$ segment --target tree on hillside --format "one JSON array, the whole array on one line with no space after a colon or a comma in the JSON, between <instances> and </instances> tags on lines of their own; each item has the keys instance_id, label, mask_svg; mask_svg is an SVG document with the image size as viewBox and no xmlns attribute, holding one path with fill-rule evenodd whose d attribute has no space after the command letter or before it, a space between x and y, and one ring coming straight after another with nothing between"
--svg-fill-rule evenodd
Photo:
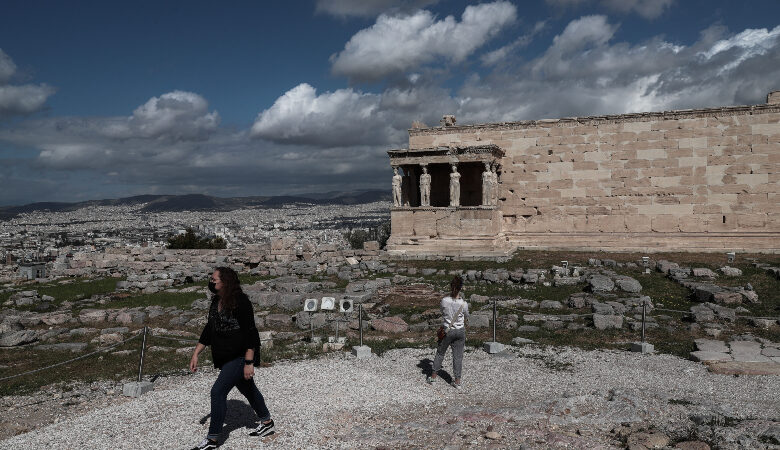
<instances>
[{"instance_id":1,"label":"tree on hillside","mask_svg":"<svg viewBox=\"0 0 780 450\"><path fill-rule=\"evenodd\" d=\"M216 237L212 239L199 237L192 228L187 228L184 234L180 234L170 237L168 240L167 248L172 249L226 249L226 241L220 237Z\"/></svg>"}]
</instances>

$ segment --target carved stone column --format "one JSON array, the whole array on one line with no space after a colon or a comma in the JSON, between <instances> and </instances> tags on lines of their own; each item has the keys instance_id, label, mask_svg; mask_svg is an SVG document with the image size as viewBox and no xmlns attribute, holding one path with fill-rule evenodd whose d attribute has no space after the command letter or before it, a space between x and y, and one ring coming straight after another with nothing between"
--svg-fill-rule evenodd
<instances>
[{"instance_id":1,"label":"carved stone column","mask_svg":"<svg viewBox=\"0 0 780 450\"><path fill-rule=\"evenodd\" d=\"M427 164L421 164L422 172L423 172L420 176L420 206L425 207L431 206L430 205L431 175L427 171Z\"/></svg>"},{"instance_id":2,"label":"carved stone column","mask_svg":"<svg viewBox=\"0 0 780 450\"><path fill-rule=\"evenodd\" d=\"M492 203L492 193L493 181L492 174L489 162L484 162L484 170L482 174L482 199L481 204L484 206L490 206Z\"/></svg>"},{"instance_id":3,"label":"carved stone column","mask_svg":"<svg viewBox=\"0 0 780 450\"><path fill-rule=\"evenodd\" d=\"M403 180L402 176L398 172L398 166L393 166L392 188L393 200L393 204L396 208L402 206L402 188Z\"/></svg>"},{"instance_id":4,"label":"carved stone column","mask_svg":"<svg viewBox=\"0 0 780 450\"><path fill-rule=\"evenodd\" d=\"M450 207L456 207L460 206L460 179L461 175L457 170L457 164L451 164L452 172L450 175L450 181L449 185L450 191Z\"/></svg>"}]
</instances>

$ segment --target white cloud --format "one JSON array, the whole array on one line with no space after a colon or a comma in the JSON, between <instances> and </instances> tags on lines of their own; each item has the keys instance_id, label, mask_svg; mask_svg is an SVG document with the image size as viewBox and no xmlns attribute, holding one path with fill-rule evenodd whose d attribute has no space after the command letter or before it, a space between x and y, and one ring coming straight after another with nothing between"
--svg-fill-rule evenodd
<instances>
[{"instance_id":1,"label":"white cloud","mask_svg":"<svg viewBox=\"0 0 780 450\"><path fill-rule=\"evenodd\" d=\"M18 85L11 85L10 83L16 72L16 66L12 59L0 48L0 119L13 116L30 114L40 110L44 107L47 99L56 92L54 88L45 84L36 85L32 84Z\"/></svg>"},{"instance_id":2,"label":"white cloud","mask_svg":"<svg viewBox=\"0 0 780 450\"><path fill-rule=\"evenodd\" d=\"M374 17L382 13L393 12L408 12L427 7L438 2L438 0L329 0L317 0L316 7L316 12L323 13L342 18L351 17Z\"/></svg>"},{"instance_id":3,"label":"white cloud","mask_svg":"<svg viewBox=\"0 0 780 450\"><path fill-rule=\"evenodd\" d=\"M542 55L528 62L521 62L510 71L495 70L490 76L470 78L458 94L461 106L455 111L460 123L472 123L580 116L762 103L767 92L778 88L777 81L780 77L780 26L772 30L747 30L728 36L723 28L711 28L703 31L699 40L689 45L668 42L659 37L635 44L613 41L616 27L608 22L604 16L587 16L570 22Z\"/></svg>"},{"instance_id":4,"label":"white cloud","mask_svg":"<svg viewBox=\"0 0 780 450\"><path fill-rule=\"evenodd\" d=\"M773 30L759 29L748 29L728 39L720 40L715 43L710 49L700 52L699 56L709 60L719 54L727 52L731 50L736 50L737 58L732 60L730 63L722 67L721 71L726 71L735 68L747 59L752 57L764 55L777 45L778 39L780 36L780 25Z\"/></svg>"},{"instance_id":5,"label":"white cloud","mask_svg":"<svg viewBox=\"0 0 780 450\"><path fill-rule=\"evenodd\" d=\"M165 136L177 139L202 139L215 130L219 123L219 116L217 112L208 113L208 102L201 96L194 93L176 90L151 99L134 111L129 123L131 132L146 137L156 137Z\"/></svg>"},{"instance_id":6,"label":"white cloud","mask_svg":"<svg viewBox=\"0 0 780 450\"><path fill-rule=\"evenodd\" d=\"M303 83L290 90L276 100L272 107L260 113L251 128L251 137L264 139L278 143L295 144L323 147L361 145L400 144L406 137L406 131L413 120L430 120L434 117L424 111L435 111L434 115L440 112L434 107L452 108L454 104L446 91L425 84L407 88L391 88L380 94L362 93L351 88L318 94L310 84Z\"/></svg>"},{"instance_id":7,"label":"white cloud","mask_svg":"<svg viewBox=\"0 0 780 450\"><path fill-rule=\"evenodd\" d=\"M596 3L610 11L626 14L634 13L646 19L654 19L662 15L673 4L675 0L600 0ZM595 0L546 0L546 3L557 8L574 8L592 4Z\"/></svg>"},{"instance_id":8,"label":"white cloud","mask_svg":"<svg viewBox=\"0 0 780 450\"><path fill-rule=\"evenodd\" d=\"M317 95L315 88L304 82L290 90L276 100L271 107L259 114L251 129L251 136L280 142L326 146L335 145L350 145L367 140L386 142L385 129L378 122L377 112L379 101L379 95L360 93L350 89L342 89Z\"/></svg>"},{"instance_id":9,"label":"white cloud","mask_svg":"<svg viewBox=\"0 0 780 450\"><path fill-rule=\"evenodd\" d=\"M516 7L505 0L466 7L459 23L452 15L438 21L430 11L419 11L413 14L396 16L380 15L373 26L362 30L355 34L345 46L344 50L331 56L332 70L335 75L343 75L355 80L376 80L386 76L406 71L441 58L456 63L462 61L498 33L501 29L516 19Z\"/></svg>"},{"instance_id":10,"label":"white cloud","mask_svg":"<svg viewBox=\"0 0 780 450\"><path fill-rule=\"evenodd\" d=\"M12 59L0 48L0 85L8 83L16 71L16 66Z\"/></svg>"},{"instance_id":11,"label":"white cloud","mask_svg":"<svg viewBox=\"0 0 780 450\"><path fill-rule=\"evenodd\" d=\"M674 0L601 0L602 4L609 9L622 13L635 13L647 19L654 19L658 17L673 4Z\"/></svg>"},{"instance_id":12,"label":"white cloud","mask_svg":"<svg viewBox=\"0 0 780 450\"><path fill-rule=\"evenodd\" d=\"M529 45L537 34L546 28L546 21L540 21L535 24L532 30L528 33L519 37L509 44L501 47L482 56L480 59L483 65L490 66L499 64L515 51L518 49L523 48Z\"/></svg>"}]
</instances>

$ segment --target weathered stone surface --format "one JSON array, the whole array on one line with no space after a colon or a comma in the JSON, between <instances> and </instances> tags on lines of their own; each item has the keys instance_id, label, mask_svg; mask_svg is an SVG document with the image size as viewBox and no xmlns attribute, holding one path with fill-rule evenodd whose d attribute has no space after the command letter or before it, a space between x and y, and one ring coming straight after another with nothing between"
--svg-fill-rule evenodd
<instances>
[{"instance_id":1,"label":"weathered stone surface","mask_svg":"<svg viewBox=\"0 0 780 450\"><path fill-rule=\"evenodd\" d=\"M730 361L733 359L730 354L726 353L719 352L713 351L696 351L690 353L691 359L694 361L700 362L723 361Z\"/></svg>"},{"instance_id":2,"label":"weathered stone surface","mask_svg":"<svg viewBox=\"0 0 780 450\"><path fill-rule=\"evenodd\" d=\"M641 292L642 288L641 284L636 279L629 277L623 276L616 279L615 283L618 288L626 292L635 293Z\"/></svg>"},{"instance_id":3,"label":"weathered stone surface","mask_svg":"<svg viewBox=\"0 0 780 450\"><path fill-rule=\"evenodd\" d=\"M707 443L700 441L683 441L677 443L674 448L682 450L710 450L711 448Z\"/></svg>"},{"instance_id":4,"label":"weathered stone surface","mask_svg":"<svg viewBox=\"0 0 780 450\"><path fill-rule=\"evenodd\" d=\"M540 302L539 307L542 309L563 309L563 305L558 301L552 300L544 300Z\"/></svg>"},{"instance_id":5,"label":"weathered stone surface","mask_svg":"<svg viewBox=\"0 0 780 450\"><path fill-rule=\"evenodd\" d=\"M70 351L74 353L81 352L85 350L88 344L86 343L57 343L53 344L47 344L39 345L34 348L44 350L63 351Z\"/></svg>"},{"instance_id":6,"label":"weathered stone surface","mask_svg":"<svg viewBox=\"0 0 780 450\"><path fill-rule=\"evenodd\" d=\"M596 314L603 315L613 315L615 312L612 306L608 304L597 302L593 302L591 306L592 311Z\"/></svg>"},{"instance_id":7,"label":"weathered stone surface","mask_svg":"<svg viewBox=\"0 0 780 450\"><path fill-rule=\"evenodd\" d=\"M0 347L10 347L22 345L30 343L36 341L36 332L32 330L22 330L18 331L13 331L0 335Z\"/></svg>"},{"instance_id":8,"label":"weathered stone surface","mask_svg":"<svg viewBox=\"0 0 780 450\"><path fill-rule=\"evenodd\" d=\"M489 301L489 297L476 294L472 294L469 299L471 302L482 303Z\"/></svg>"},{"instance_id":9,"label":"weathered stone surface","mask_svg":"<svg viewBox=\"0 0 780 450\"><path fill-rule=\"evenodd\" d=\"M738 292L743 296L743 300L748 303L760 303L759 297L757 293L755 291L751 290L743 290Z\"/></svg>"},{"instance_id":10,"label":"weathered stone surface","mask_svg":"<svg viewBox=\"0 0 780 450\"><path fill-rule=\"evenodd\" d=\"M265 321L268 326L288 326L292 324L292 319L290 315L286 314L270 314L265 317Z\"/></svg>"},{"instance_id":11,"label":"weathered stone surface","mask_svg":"<svg viewBox=\"0 0 780 450\"><path fill-rule=\"evenodd\" d=\"M726 344L725 342L719 340L701 339L694 340L696 347L698 351L705 351L722 353L726 353L730 352L730 348Z\"/></svg>"},{"instance_id":12,"label":"weathered stone surface","mask_svg":"<svg viewBox=\"0 0 780 450\"><path fill-rule=\"evenodd\" d=\"M570 286L578 284L581 280L580 277L570 277L563 276L554 278L553 283L556 286Z\"/></svg>"},{"instance_id":13,"label":"weathered stone surface","mask_svg":"<svg viewBox=\"0 0 780 450\"><path fill-rule=\"evenodd\" d=\"M381 332L396 333L402 333L408 331L408 325L400 316L392 316L388 317L372 319L370 322L373 329Z\"/></svg>"},{"instance_id":14,"label":"weathered stone surface","mask_svg":"<svg viewBox=\"0 0 780 450\"><path fill-rule=\"evenodd\" d=\"M471 314L468 319L468 323L469 327L478 328L486 328L490 326L490 320L493 315L483 314Z\"/></svg>"},{"instance_id":15,"label":"weathered stone surface","mask_svg":"<svg viewBox=\"0 0 780 450\"><path fill-rule=\"evenodd\" d=\"M614 282L608 277L603 275L597 274L589 276L588 281L589 285L592 291L596 292L600 291L604 292L613 290L615 286Z\"/></svg>"},{"instance_id":16,"label":"weathered stone surface","mask_svg":"<svg viewBox=\"0 0 780 450\"><path fill-rule=\"evenodd\" d=\"M721 287L714 285L706 284L696 286L694 293L694 299L699 302L708 302L712 301L714 294L723 291Z\"/></svg>"},{"instance_id":17,"label":"weathered stone surface","mask_svg":"<svg viewBox=\"0 0 780 450\"><path fill-rule=\"evenodd\" d=\"M536 343L533 340L521 337L516 337L512 339L512 344L515 345L520 345Z\"/></svg>"},{"instance_id":18,"label":"weathered stone surface","mask_svg":"<svg viewBox=\"0 0 780 450\"><path fill-rule=\"evenodd\" d=\"M143 324L147 316L145 312L139 311L124 311L117 314L115 321L122 324Z\"/></svg>"},{"instance_id":19,"label":"weathered stone surface","mask_svg":"<svg viewBox=\"0 0 780 450\"><path fill-rule=\"evenodd\" d=\"M8 317L0 325L0 334L5 334L14 332L19 331L24 329L24 326L20 323L19 318L12 318Z\"/></svg>"},{"instance_id":20,"label":"weathered stone surface","mask_svg":"<svg viewBox=\"0 0 780 450\"><path fill-rule=\"evenodd\" d=\"M611 329L617 329L622 328L623 322L623 316L615 315L594 314L593 319L594 327L600 330Z\"/></svg>"},{"instance_id":21,"label":"weathered stone surface","mask_svg":"<svg viewBox=\"0 0 780 450\"><path fill-rule=\"evenodd\" d=\"M693 276L698 277L705 277L713 279L717 277L717 274L711 270L707 268L693 268L692 270Z\"/></svg>"},{"instance_id":22,"label":"weathered stone surface","mask_svg":"<svg viewBox=\"0 0 780 450\"><path fill-rule=\"evenodd\" d=\"M690 308L694 321L698 323L703 323L710 322L715 320L715 315L714 311L707 307L703 305L695 305Z\"/></svg>"},{"instance_id":23,"label":"weathered stone surface","mask_svg":"<svg viewBox=\"0 0 780 450\"><path fill-rule=\"evenodd\" d=\"M712 294L712 299L715 303L724 304L741 304L743 296L738 292L733 292L723 291L721 292L717 292Z\"/></svg>"},{"instance_id":24,"label":"weathered stone surface","mask_svg":"<svg viewBox=\"0 0 780 450\"><path fill-rule=\"evenodd\" d=\"M767 347L763 349L762 349L761 353L763 356L770 357L780 357L780 348L772 347Z\"/></svg>"},{"instance_id":25,"label":"weathered stone surface","mask_svg":"<svg viewBox=\"0 0 780 450\"><path fill-rule=\"evenodd\" d=\"M592 304L593 300L588 294L582 293L575 293L570 296L567 300L567 305L572 308L579 309L583 308Z\"/></svg>"},{"instance_id":26,"label":"weathered stone surface","mask_svg":"<svg viewBox=\"0 0 780 450\"><path fill-rule=\"evenodd\" d=\"M749 362L727 361L721 362L713 362L708 364L708 368L711 372L726 375L780 375L780 365L776 362Z\"/></svg>"},{"instance_id":27,"label":"weathered stone surface","mask_svg":"<svg viewBox=\"0 0 780 450\"><path fill-rule=\"evenodd\" d=\"M661 432L638 432L640 433L635 433L629 436L627 442L627 448L630 450L641 450L663 448L667 446L670 442L670 438Z\"/></svg>"},{"instance_id":28,"label":"weathered stone surface","mask_svg":"<svg viewBox=\"0 0 780 450\"><path fill-rule=\"evenodd\" d=\"M536 283L538 280L538 274L534 273L526 273L522 275L522 281L525 283Z\"/></svg>"},{"instance_id":29,"label":"weathered stone surface","mask_svg":"<svg viewBox=\"0 0 780 450\"><path fill-rule=\"evenodd\" d=\"M722 267L718 269L723 275L728 276L740 276L742 275L742 271L740 269L727 266Z\"/></svg>"},{"instance_id":30,"label":"weathered stone surface","mask_svg":"<svg viewBox=\"0 0 780 450\"><path fill-rule=\"evenodd\" d=\"M98 309L83 309L79 315L79 320L83 323L87 324L92 323L97 323L105 321L107 317L107 311Z\"/></svg>"}]
</instances>

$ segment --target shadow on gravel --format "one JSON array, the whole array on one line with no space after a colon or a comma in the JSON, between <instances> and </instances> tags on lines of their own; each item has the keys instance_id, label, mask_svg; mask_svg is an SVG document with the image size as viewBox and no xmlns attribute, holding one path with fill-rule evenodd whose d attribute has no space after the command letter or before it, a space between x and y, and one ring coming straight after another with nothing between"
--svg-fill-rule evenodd
<instances>
[{"instance_id":1,"label":"shadow on gravel","mask_svg":"<svg viewBox=\"0 0 780 450\"><path fill-rule=\"evenodd\" d=\"M242 428L253 429L259 425L256 414L249 404L244 401L233 399L227 401L227 410L219 445L224 444L228 439L232 431ZM210 413L200 419L199 423L203 426L210 418Z\"/></svg>"},{"instance_id":2,"label":"shadow on gravel","mask_svg":"<svg viewBox=\"0 0 780 450\"><path fill-rule=\"evenodd\" d=\"M421 369L421 373L426 377L431 376L433 371L433 362L430 358L426 358L421 360L416 366ZM442 368L438 374L444 382L448 383L452 383L453 379L452 379L451 375Z\"/></svg>"}]
</instances>

